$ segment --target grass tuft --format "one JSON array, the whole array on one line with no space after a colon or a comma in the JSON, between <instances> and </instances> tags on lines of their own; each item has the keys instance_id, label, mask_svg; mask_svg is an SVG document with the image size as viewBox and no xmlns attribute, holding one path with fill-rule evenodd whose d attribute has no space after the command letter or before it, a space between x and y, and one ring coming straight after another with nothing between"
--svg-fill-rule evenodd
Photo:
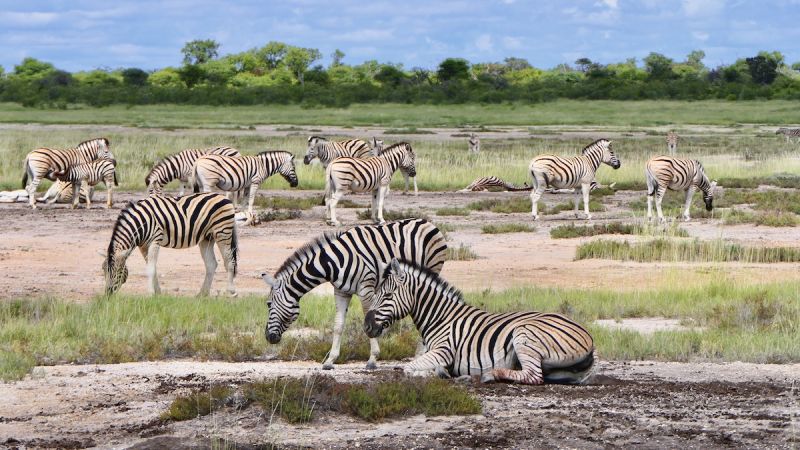
<instances>
[{"instance_id":1,"label":"grass tuft","mask_svg":"<svg viewBox=\"0 0 800 450\"><path fill-rule=\"evenodd\" d=\"M474 260L479 258L477 254L467 245L462 243L457 247L448 247L447 250L445 260L448 261L467 261Z\"/></svg>"},{"instance_id":2,"label":"grass tuft","mask_svg":"<svg viewBox=\"0 0 800 450\"><path fill-rule=\"evenodd\" d=\"M499 234L506 233L529 232L535 232L536 228L533 226L528 224L512 223L505 223L507 224L489 225L484 225L481 229L484 234Z\"/></svg>"},{"instance_id":3,"label":"grass tuft","mask_svg":"<svg viewBox=\"0 0 800 450\"><path fill-rule=\"evenodd\" d=\"M465 208L453 207L448 207L444 208L436 209L435 214L439 216L467 216L470 214L470 210Z\"/></svg>"},{"instance_id":4,"label":"grass tuft","mask_svg":"<svg viewBox=\"0 0 800 450\"><path fill-rule=\"evenodd\" d=\"M213 410L218 409L226 403L232 393L232 389L226 386L216 385L205 391L196 391L184 396L177 397L171 404L167 411L161 414L160 418L163 420L180 421L193 419L210 414Z\"/></svg>"},{"instance_id":5,"label":"grass tuft","mask_svg":"<svg viewBox=\"0 0 800 450\"><path fill-rule=\"evenodd\" d=\"M272 196L268 196L258 195L254 202L254 207L263 208L301 210L307 210L316 206L325 205L322 196L304 197Z\"/></svg>"},{"instance_id":6,"label":"grass tuft","mask_svg":"<svg viewBox=\"0 0 800 450\"><path fill-rule=\"evenodd\" d=\"M393 221L411 218L415 218L429 220L429 217L426 213L419 209L392 210L384 209L383 212L384 219L387 221ZM371 220L371 211L367 209L358 212L356 217L360 220Z\"/></svg>"},{"instance_id":7,"label":"grass tuft","mask_svg":"<svg viewBox=\"0 0 800 450\"><path fill-rule=\"evenodd\" d=\"M580 245L576 252L576 260L595 258L642 262L663 261L676 262L680 261L701 262L737 262L760 263L800 262L800 248L788 247L749 247L720 240L709 241L691 240L681 240L662 238L633 243L626 241L619 241L600 239Z\"/></svg>"}]
</instances>

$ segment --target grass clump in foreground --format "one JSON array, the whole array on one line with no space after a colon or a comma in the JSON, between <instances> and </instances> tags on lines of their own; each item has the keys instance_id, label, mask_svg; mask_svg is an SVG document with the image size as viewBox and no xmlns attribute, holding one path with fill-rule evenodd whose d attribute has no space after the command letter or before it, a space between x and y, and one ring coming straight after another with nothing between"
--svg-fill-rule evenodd
<instances>
[{"instance_id":1,"label":"grass clump in foreground","mask_svg":"<svg viewBox=\"0 0 800 450\"><path fill-rule=\"evenodd\" d=\"M529 232L536 232L536 227L527 224L513 223L507 223L503 224L494 225L492 224L483 226L481 229L483 234L499 234L506 233Z\"/></svg>"},{"instance_id":2,"label":"grass clump in foreground","mask_svg":"<svg viewBox=\"0 0 800 450\"><path fill-rule=\"evenodd\" d=\"M732 209L728 214L724 215L724 225L734 225L747 223L751 223L756 225L776 227L794 227L800 224L798 216L792 213L780 212L763 212L753 213L736 209Z\"/></svg>"},{"instance_id":3,"label":"grass clump in foreground","mask_svg":"<svg viewBox=\"0 0 800 450\"><path fill-rule=\"evenodd\" d=\"M467 261L474 260L479 258L477 254L472 250L470 246L462 243L457 247L448 247L446 252L445 261Z\"/></svg>"},{"instance_id":4,"label":"grass clump in foreground","mask_svg":"<svg viewBox=\"0 0 800 450\"><path fill-rule=\"evenodd\" d=\"M800 248L786 247L752 247L726 242L722 240L705 241L697 240L680 240L662 238L641 242L631 243L627 241L619 241L600 239L580 245L576 252L576 260L592 258L642 262L664 261L669 262L687 261L692 262L737 262L760 263L800 262Z\"/></svg>"},{"instance_id":5,"label":"grass clump in foreground","mask_svg":"<svg viewBox=\"0 0 800 450\"><path fill-rule=\"evenodd\" d=\"M447 207L441 208L435 211L436 215L441 216L467 216L470 214L470 210L465 208L453 207Z\"/></svg>"},{"instance_id":6,"label":"grass clump in foreground","mask_svg":"<svg viewBox=\"0 0 800 450\"><path fill-rule=\"evenodd\" d=\"M646 224L642 225L618 222L610 222L612 223L589 225L576 225L574 224L558 226L551 229L550 234L551 238L556 239L565 239L608 234L621 235L639 235L677 237L688 237L687 231L674 225L668 228Z\"/></svg>"},{"instance_id":7,"label":"grass clump in foreground","mask_svg":"<svg viewBox=\"0 0 800 450\"><path fill-rule=\"evenodd\" d=\"M171 404L167 411L161 414L160 418L163 420L170 420L177 421L188 420L207 415L214 410L221 408L228 400L233 391L230 387L218 385L214 385L208 391L195 391L188 395L177 397Z\"/></svg>"}]
</instances>

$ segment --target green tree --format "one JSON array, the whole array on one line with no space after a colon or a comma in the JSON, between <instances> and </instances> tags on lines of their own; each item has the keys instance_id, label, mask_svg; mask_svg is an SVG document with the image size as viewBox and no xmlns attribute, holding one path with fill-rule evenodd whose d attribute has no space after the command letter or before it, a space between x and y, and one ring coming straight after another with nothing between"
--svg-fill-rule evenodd
<instances>
[{"instance_id":1,"label":"green tree","mask_svg":"<svg viewBox=\"0 0 800 450\"><path fill-rule=\"evenodd\" d=\"M510 70L515 71L529 69L532 67L528 61L524 58L508 57L504 61L506 67Z\"/></svg>"},{"instance_id":2,"label":"green tree","mask_svg":"<svg viewBox=\"0 0 800 450\"><path fill-rule=\"evenodd\" d=\"M168 67L153 73L149 76L148 80L153 86L170 87L179 87L183 85L179 71L172 67Z\"/></svg>"},{"instance_id":3,"label":"green tree","mask_svg":"<svg viewBox=\"0 0 800 450\"><path fill-rule=\"evenodd\" d=\"M331 65L331 67L337 67L342 65L342 61L345 56L345 53L338 49L336 49L331 55L332 60Z\"/></svg>"},{"instance_id":4,"label":"green tree","mask_svg":"<svg viewBox=\"0 0 800 450\"><path fill-rule=\"evenodd\" d=\"M126 68L121 73L123 79L123 83L128 86L142 86L146 85L149 75L146 71L138 68Z\"/></svg>"},{"instance_id":5,"label":"green tree","mask_svg":"<svg viewBox=\"0 0 800 450\"><path fill-rule=\"evenodd\" d=\"M753 82L764 85L771 84L777 76L777 72L778 64L776 60L767 57L763 55L759 55L745 60L749 70Z\"/></svg>"},{"instance_id":6,"label":"green tree","mask_svg":"<svg viewBox=\"0 0 800 450\"><path fill-rule=\"evenodd\" d=\"M321 58L321 54L318 49L296 47L292 47L285 53L284 62L300 84L304 85L304 75L309 66L314 62Z\"/></svg>"},{"instance_id":7,"label":"green tree","mask_svg":"<svg viewBox=\"0 0 800 450\"><path fill-rule=\"evenodd\" d=\"M574 62L574 63L578 70L584 73L588 71L590 67L594 64L589 58L583 57L578 59Z\"/></svg>"},{"instance_id":8,"label":"green tree","mask_svg":"<svg viewBox=\"0 0 800 450\"><path fill-rule=\"evenodd\" d=\"M282 63L289 49L288 45L284 43L276 41L271 41L257 51L258 56L264 63L268 70L274 70Z\"/></svg>"},{"instance_id":9,"label":"green tree","mask_svg":"<svg viewBox=\"0 0 800 450\"><path fill-rule=\"evenodd\" d=\"M26 57L20 64L15 66L14 71L14 75L22 79L29 79L40 78L50 72L54 71L55 69L53 65L49 63L41 61L31 57Z\"/></svg>"},{"instance_id":10,"label":"green tree","mask_svg":"<svg viewBox=\"0 0 800 450\"><path fill-rule=\"evenodd\" d=\"M656 79L666 79L673 78L675 74L672 69L673 60L661 54L653 52L644 58L645 68L651 78Z\"/></svg>"},{"instance_id":11,"label":"green tree","mask_svg":"<svg viewBox=\"0 0 800 450\"><path fill-rule=\"evenodd\" d=\"M398 86L406 77L405 73L396 67L391 65L383 65L374 78L381 83L385 85Z\"/></svg>"},{"instance_id":12,"label":"green tree","mask_svg":"<svg viewBox=\"0 0 800 450\"><path fill-rule=\"evenodd\" d=\"M704 71L706 68L702 61L706 56L704 51L700 50L694 50L687 55L686 61L686 65L691 67L698 71Z\"/></svg>"},{"instance_id":13,"label":"green tree","mask_svg":"<svg viewBox=\"0 0 800 450\"><path fill-rule=\"evenodd\" d=\"M181 81L189 88L191 88L200 83L205 77L206 73L202 66L198 65L184 65L178 72Z\"/></svg>"},{"instance_id":14,"label":"green tree","mask_svg":"<svg viewBox=\"0 0 800 450\"><path fill-rule=\"evenodd\" d=\"M181 51L184 55L183 62L186 65L191 65L202 64L216 58L218 55L220 44L210 38L205 40L194 40L186 43Z\"/></svg>"},{"instance_id":15,"label":"green tree","mask_svg":"<svg viewBox=\"0 0 800 450\"><path fill-rule=\"evenodd\" d=\"M800 71L800 61L796 62L791 65L792 70L799 71Z\"/></svg>"},{"instance_id":16,"label":"green tree","mask_svg":"<svg viewBox=\"0 0 800 450\"><path fill-rule=\"evenodd\" d=\"M468 79L470 75L469 70L469 63L465 59L459 58L447 58L440 63L437 72L437 77L440 81L463 80Z\"/></svg>"}]
</instances>

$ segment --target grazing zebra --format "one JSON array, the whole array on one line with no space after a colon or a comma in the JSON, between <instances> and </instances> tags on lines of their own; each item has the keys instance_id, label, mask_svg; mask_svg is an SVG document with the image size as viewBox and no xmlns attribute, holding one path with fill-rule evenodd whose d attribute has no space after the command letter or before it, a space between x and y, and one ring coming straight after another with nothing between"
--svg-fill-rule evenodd
<instances>
[{"instance_id":1,"label":"grazing zebra","mask_svg":"<svg viewBox=\"0 0 800 450\"><path fill-rule=\"evenodd\" d=\"M312 162L314 158L318 158L325 169L330 162L340 157L367 158L373 154L369 144L362 140L358 139L339 141L329 141L323 137L315 136L310 136L308 140L307 152L303 160L304 164L308 165Z\"/></svg>"},{"instance_id":2,"label":"grazing zebra","mask_svg":"<svg viewBox=\"0 0 800 450\"><path fill-rule=\"evenodd\" d=\"M198 245L207 270L199 296L208 295L217 264L213 248L215 242L223 258L228 275L228 291L232 296L236 296L234 281L237 271L238 248L234 206L231 201L216 193L200 193L177 198L158 196L148 197L135 203L131 202L121 211L114 226L110 242L102 266L105 277L106 295L112 295L127 281L128 271L125 262L133 250L138 247L147 263L147 274L151 294L156 295L160 293L156 264L160 247L182 249Z\"/></svg>"},{"instance_id":3,"label":"grazing zebra","mask_svg":"<svg viewBox=\"0 0 800 450\"><path fill-rule=\"evenodd\" d=\"M472 133L468 141L469 151L473 153L479 153L480 151L480 140L476 134Z\"/></svg>"},{"instance_id":4,"label":"grazing zebra","mask_svg":"<svg viewBox=\"0 0 800 450\"><path fill-rule=\"evenodd\" d=\"M776 134L780 134L784 135L787 142L791 141L793 137L800 139L800 128L788 128L782 127L776 130Z\"/></svg>"},{"instance_id":5,"label":"grazing zebra","mask_svg":"<svg viewBox=\"0 0 800 450\"><path fill-rule=\"evenodd\" d=\"M563 315L529 311L525 312L491 313L465 303L461 293L437 274L415 264L392 259L388 267L383 268L375 294L376 298L372 308L365 316L365 332L373 339L394 322L410 314L426 345L429 350L406 365L404 371L411 375L428 375L434 373L444 377L481 376L481 381L508 381L534 385L544 383L581 384L591 376L594 362L594 348L593 339L585 328Z\"/></svg>"},{"instance_id":6,"label":"grazing zebra","mask_svg":"<svg viewBox=\"0 0 800 450\"><path fill-rule=\"evenodd\" d=\"M164 186L177 178L181 183L179 196L183 196L194 165L197 159L201 156L209 154L215 154L233 157L237 157L241 155L237 149L223 146L204 149L186 149L182 151L164 158L154 166L145 178L145 183L148 187L148 195L162 195Z\"/></svg>"},{"instance_id":7,"label":"grazing zebra","mask_svg":"<svg viewBox=\"0 0 800 450\"><path fill-rule=\"evenodd\" d=\"M566 158L554 155L539 155L532 160L529 167L532 178L533 191L530 196L532 203L532 215L535 221L539 219L537 202L547 186L559 189L580 187L583 195L584 207L587 220L593 218L589 212L589 193L598 168L601 163L607 164L615 169L619 168L621 164L611 147L612 141L605 139L600 139L583 148L581 156ZM575 208L575 214L577 218L581 194L576 189Z\"/></svg>"},{"instance_id":8,"label":"grazing zebra","mask_svg":"<svg viewBox=\"0 0 800 450\"><path fill-rule=\"evenodd\" d=\"M357 226L343 232L327 233L301 247L283 263L274 277L262 272L262 278L271 288L268 300L269 316L265 331L268 341L273 344L280 342L282 334L298 317L301 297L323 282L333 283L336 306L336 312L333 330L333 340L330 352L322 368L332 369L340 351L340 340L347 310L353 294L358 295L365 313L369 308L376 282L378 262L386 263L393 258L413 261L435 272L440 272L444 264L447 247L444 235L432 224L422 219L407 219L382 225L367 225ZM379 352L377 339L370 339L370 356L366 368L374 368Z\"/></svg>"},{"instance_id":9,"label":"grazing zebra","mask_svg":"<svg viewBox=\"0 0 800 450\"><path fill-rule=\"evenodd\" d=\"M529 191L533 189L526 183L521 187L516 186L512 183L507 182L495 176L491 176L487 177L482 177L475 180L465 188L457 192L479 192L500 189L498 190L513 191Z\"/></svg>"},{"instance_id":10,"label":"grazing zebra","mask_svg":"<svg viewBox=\"0 0 800 450\"><path fill-rule=\"evenodd\" d=\"M336 218L335 209L337 202L348 192L373 192L372 199L372 219L381 224L385 222L383 218L383 207L385 196L394 173L398 168L412 177L416 176L415 157L412 147L408 143L402 142L384 149L380 156L364 159L344 157L335 160L326 168L326 180L325 199L328 216L328 223L336 226L340 225Z\"/></svg>"},{"instance_id":11,"label":"grazing zebra","mask_svg":"<svg viewBox=\"0 0 800 450\"><path fill-rule=\"evenodd\" d=\"M671 131L666 134L666 140L669 152L671 156L675 156L676 152L677 152L677 148L679 137L675 132Z\"/></svg>"},{"instance_id":12,"label":"grazing zebra","mask_svg":"<svg viewBox=\"0 0 800 450\"><path fill-rule=\"evenodd\" d=\"M76 208L79 203L81 187L84 182L89 186L93 187L102 182L105 184L107 191L107 199L106 204L107 208L111 208L113 204L113 186L118 186L117 178L115 169L116 161L108 159L99 159L86 163L71 165L66 171L54 173L47 175L53 179L72 184L72 200L71 208ZM87 210L91 208L91 196L85 198ZM53 197L51 203L55 201L57 197Z\"/></svg>"},{"instance_id":13,"label":"grazing zebra","mask_svg":"<svg viewBox=\"0 0 800 450\"><path fill-rule=\"evenodd\" d=\"M657 213L660 221L664 221L661 205L664 196L667 189L685 191L685 206L683 216L686 222L690 220L690 209L692 197L696 189L703 191L703 200L708 211L713 210L713 192L717 184L716 180L710 183L701 163L696 160L663 156L657 156L650 159L646 164L647 195L648 219L652 219L652 209L653 197L655 196Z\"/></svg>"},{"instance_id":14,"label":"grazing zebra","mask_svg":"<svg viewBox=\"0 0 800 450\"><path fill-rule=\"evenodd\" d=\"M246 156L234 157L212 154L202 156L197 159L193 169L194 187L194 192L204 191L209 193L213 187L228 192L236 192L249 188L248 212L252 213L255 196L260 185L269 177L279 172L289 183L291 187L296 187L298 183L294 162L294 156L288 151L266 151L253 156Z\"/></svg>"},{"instance_id":15,"label":"grazing zebra","mask_svg":"<svg viewBox=\"0 0 800 450\"><path fill-rule=\"evenodd\" d=\"M73 195L73 183L69 182L55 181L50 187L44 196L36 199L38 202L57 203L72 203ZM86 202L92 198L94 193L94 187L87 184L82 184L80 190L80 199Z\"/></svg>"},{"instance_id":16,"label":"grazing zebra","mask_svg":"<svg viewBox=\"0 0 800 450\"><path fill-rule=\"evenodd\" d=\"M384 140L378 140L373 137L371 144L372 154L375 156L380 156L384 149ZM405 183L403 194L407 194L409 189L409 173L405 169L401 168L400 170L404 177ZM416 176L412 176L413 180L414 190L414 195L417 196L418 194L418 189L416 180Z\"/></svg>"},{"instance_id":17,"label":"grazing zebra","mask_svg":"<svg viewBox=\"0 0 800 450\"><path fill-rule=\"evenodd\" d=\"M99 158L114 159L109 147L109 140L105 138L97 138L81 142L76 148L66 149L37 148L26 155L22 187L28 191L29 204L33 209L37 208L36 204L35 193L41 180L51 173L65 172L70 166L82 163L87 163ZM30 183L27 182L30 177Z\"/></svg>"}]
</instances>

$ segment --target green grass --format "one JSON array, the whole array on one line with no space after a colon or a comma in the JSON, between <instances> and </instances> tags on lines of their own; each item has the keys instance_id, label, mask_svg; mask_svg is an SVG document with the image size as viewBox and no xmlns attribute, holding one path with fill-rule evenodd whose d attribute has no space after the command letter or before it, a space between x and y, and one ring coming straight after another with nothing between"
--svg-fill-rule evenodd
<instances>
[{"instance_id":1,"label":"green grass","mask_svg":"<svg viewBox=\"0 0 800 450\"><path fill-rule=\"evenodd\" d=\"M683 229L673 225L667 228L648 224L636 224L617 222L611 222L613 223L589 225L575 225L574 223L555 227L550 230L550 236L554 239L565 239L609 234L622 235L637 235L656 236L679 237L688 237L688 233Z\"/></svg>"},{"instance_id":2,"label":"green grass","mask_svg":"<svg viewBox=\"0 0 800 450\"><path fill-rule=\"evenodd\" d=\"M414 209L394 210L384 209L383 212L384 219L387 221L391 221L414 218L429 220L429 217L426 213L419 209ZM357 218L360 220L371 220L371 212L369 208L365 210L362 210L357 213Z\"/></svg>"},{"instance_id":3,"label":"green grass","mask_svg":"<svg viewBox=\"0 0 800 450\"><path fill-rule=\"evenodd\" d=\"M762 212L754 213L749 212L738 209L733 209L723 216L724 225L733 225L749 223L762 226L781 227L794 227L800 225L800 221L796 214L777 211Z\"/></svg>"},{"instance_id":4,"label":"green grass","mask_svg":"<svg viewBox=\"0 0 800 450\"><path fill-rule=\"evenodd\" d=\"M694 240L681 240L665 238L661 238L640 242L617 241L601 239L582 244L576 249L576 260L592 258L642 262L662 261L675 262L681 261L698 262L737 262L760 263L800 262L800 248L790 247L756 247L744 246L719 240L708 241Z\"/></svg>"},{"instance_id":5,"label":"green grass","mask_svg":"<svg viewBox=\"0 0 800 450\"><path fill-rule=\"evenodd\" d=\"M167 411L161 414L160 418L163 420L180 421L193 419L210 414L213 410L218 409L223 406L230 396L232 392L231 388L226 386L216 385L207 390L201 391L202 390L195 391L185 396L179 396L171 403Z\"/></svg>"},{"instance_id":6,"label":"green grass","mask_svg":"<svg viewBox=\"0 0 800 450\"><path fill-rule=\"evenodd\" d=\"M435 210L435 214L439 216L467 216L470 214L470 210L465 208L455 207L448 207L444 208L440 208Z\"/></svg>"},{"instance_id":7,"label":"green grass","mask_svg":"<svg viewBox=\"0 0 800 450\"><path fill-rule=\"evenodd\" d=\"M484 225L481 229L483 234L499 234L506 233L529 232L535 232L536 228L528 224L510 223L504 223L506 224L490 225Z\"/></svg>"},{"instance_id":8,"label":"green grass","mask_svg":"<svg viewBox=\"0 0 800 450\"><path fill-rule=\"evenodd\" d=\"M470 246L462 243L457 247L448 246L445 258L446 261L469 261L474 260L480 257L472 250Z\"/></svg>"},{"instance_id":9,"label":"green grass","mask_svg":"<svg viewBox=\"0 0 800 450\"><path fill-rule=\"evenodd\" d=\"M435 132L414 127L409 128L389 129L384 130L383 134L388 135L409 134L413 134L417 135L422 134L435 134Z\"/></svg>"}]
</instances>

